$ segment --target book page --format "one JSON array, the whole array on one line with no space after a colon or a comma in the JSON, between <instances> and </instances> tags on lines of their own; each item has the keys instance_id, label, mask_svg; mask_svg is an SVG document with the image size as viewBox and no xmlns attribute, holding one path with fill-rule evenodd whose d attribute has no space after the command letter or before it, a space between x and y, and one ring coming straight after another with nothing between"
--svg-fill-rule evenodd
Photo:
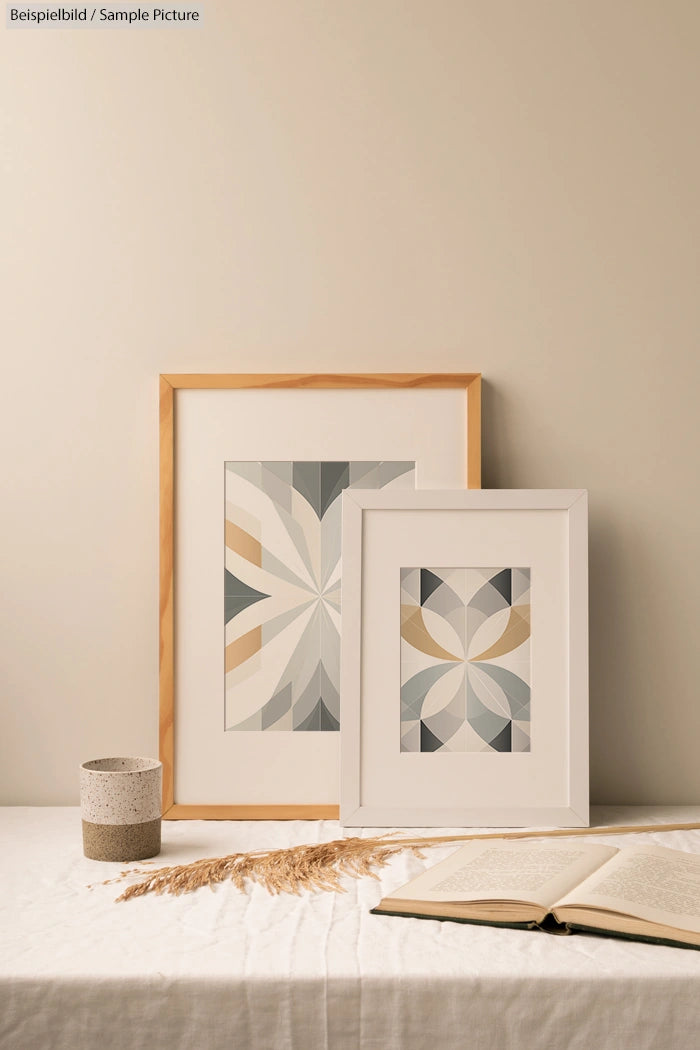
<instances>
[{"instance_id":1,"label":"book page","mask_svg":"<svg viewBox=\"0 0 700 1050\"><path fill-rule=\"evenodd\" d=\"M584 879L618 852L614 847L574 843L562 844L491 840L470 843L460 848L450 857L395 892L390 896L406 900L441 902L487 900L526 901L549 908L561 895Z\"/></svg>"},{"instance_id":2,"label":"book page","mask_svg":"<svg viewBox=\"0 0 700 1050\"><path fill-rule=\"evenodd\" d=\"M598 871L557 903L557 907L569 904L600 908L629 914L652 922L700 933L700 855L654 846L640 846L620 851L603 871Z\"/></svg>"}]
</instances>

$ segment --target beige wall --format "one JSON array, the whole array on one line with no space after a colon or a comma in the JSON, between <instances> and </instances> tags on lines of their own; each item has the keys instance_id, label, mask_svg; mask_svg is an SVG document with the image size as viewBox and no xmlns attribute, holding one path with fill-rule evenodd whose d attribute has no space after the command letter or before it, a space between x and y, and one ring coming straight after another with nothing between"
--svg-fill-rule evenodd
<instances>
[{"instance_id":1,"label":"beige wall","mask_svg":"<svg viewBox=\"0 0 700 1050\"><path fill-rule=\"evenodd\" d=\"M698 325L700 6L693 0L425 0L212 2L199 31L0 31L2 376L1 380L0 802L75 804L78 762L107 752L152 753L157 750L157 374L162 371L479 370L484 373L484 484L489 487L588 487L591 507L591 787L594 802L700 802L700 648L698 644Z\"/></svg>"}]
</instances>

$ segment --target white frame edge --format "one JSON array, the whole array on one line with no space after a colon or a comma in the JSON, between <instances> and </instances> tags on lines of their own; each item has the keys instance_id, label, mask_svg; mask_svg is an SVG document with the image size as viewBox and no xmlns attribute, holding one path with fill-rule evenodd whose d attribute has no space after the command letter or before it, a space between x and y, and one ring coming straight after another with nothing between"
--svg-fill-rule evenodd
<instances>
[{"instance_id":1,"label":"white frame edge","mask_svg":"<svg viewBox=\"0 0 700 1050\"><path fill-rule=\"evenodd\" d=\"M530 490L481 490L409 491L354 490L342 493L343 563L342 575L343 615L341 654L341 723L340 822L343 826L566 827L585 827L589 825L588 610L588 493L584 489ZM361 796L362 634L362 601L363 521L365 510L401 510L480 509L568 510L569 663L568 752L568 804L518 809L517 825L501 809L450 807L422 810L418 821L413 810L362 805Z\"/></svg>"},{"instance_id":2,"label":"white frame edge","mask_svg":"<svg viewBox=\"0 0 700 1050\"><path fill-rule=\"evenodd\" d=\"M340 820L342 824L361 816L360 793L360 763L352 759L360 753L361 703L344 704L343 696L361 698L361 623L362 587L346 587L346 579L361 579L363 506L355 499L342 498L342 605L340 693L341 697L340 772ZM352 654L360 655L357 660Z\"/></svg>"},{"instance_id":3,"label":"white frame edge","mask_svg":"<svg viewBox=\"0 0 700 1050\"><path fill-rule=\"evenodd\" d=\"M582 489L569 506L569 595L570 599L569 644L569 684L570 688L569 717L569 788L572 819L577 816L582 827L589 825L589 658L588 589L588 493Z\"/></svg>"}]
</instances>

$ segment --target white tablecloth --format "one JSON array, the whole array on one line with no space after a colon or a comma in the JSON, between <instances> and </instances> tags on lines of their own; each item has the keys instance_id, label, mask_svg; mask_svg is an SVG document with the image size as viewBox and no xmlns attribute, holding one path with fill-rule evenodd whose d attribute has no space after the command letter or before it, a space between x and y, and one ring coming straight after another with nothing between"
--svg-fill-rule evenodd
<instances>
[{"instance_id":1,"label":"white tablecloth","mask_svg":"<svg viewBox=\"0 0 700 1050\"><path fill-rule=\"evenodd\" d=\"M100 884L124 866L90 861L82 856L80 813L72 808L11 808L0 810L0 1047L4 1050L298 1050L437 1050L456 1047L478 1050L646 1050L683 1050L700 1046L700 952L578 934L568 937L453 923L370 915L370 908L382 897L449 853L454 847L430 848L423 861L404 852L374 879L345 880L346 892L272 897L256 885L243 894L228 884L179 897L149 896L116 905L119 888ZM338 838L344 833L335 822L165 822L158 866L239 851ZM700 820L700 808L601 807L592 811L595 824ZM700 830L638 836L634 838L700 853ZM600 834L600 840L623 846L631 837Z\"/></svg>"}]
</instances>

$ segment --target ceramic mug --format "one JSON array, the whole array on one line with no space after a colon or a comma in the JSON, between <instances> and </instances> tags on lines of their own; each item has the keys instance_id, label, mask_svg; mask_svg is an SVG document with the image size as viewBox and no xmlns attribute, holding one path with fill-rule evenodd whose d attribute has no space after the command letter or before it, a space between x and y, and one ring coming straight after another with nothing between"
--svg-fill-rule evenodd
<instances>
[{"instance_id":1,"label":"ceramic mug","mask_svg":"<svg viewBox=\"0 0 700 1050\"><path fill-rule=\"evenodd\" d=\"M162 763L155 759L132 757L101 758L85 762L80 766L80 794L84 855L90 859L121 862L140 860L158 855L161 847L161 797Z\"/></svg>"}]
</instances>

